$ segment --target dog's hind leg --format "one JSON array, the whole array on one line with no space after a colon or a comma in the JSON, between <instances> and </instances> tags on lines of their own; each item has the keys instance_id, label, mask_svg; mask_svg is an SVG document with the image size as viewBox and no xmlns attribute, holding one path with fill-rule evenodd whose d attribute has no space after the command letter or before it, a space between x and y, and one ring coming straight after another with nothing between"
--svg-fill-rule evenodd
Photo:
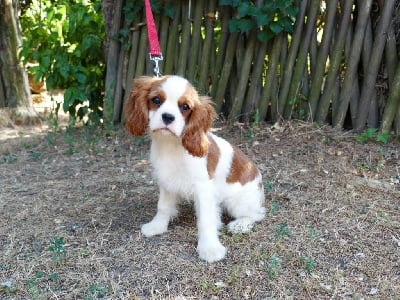
<instances>
[{"instance_id":1,"label":"dog's hind leg","mask_svg":"<svg viewBox=\"0 0 400 300\"><path fill-rule=\"evenodd\" d=\"M266 210L263 206L264 198L264 193L262 188L257 188L249 189L252 187L248 185L248 188L245 192L236 194L233 198L228 200L229 204L226 206L229 214L235 219L228 224L228 230L233 233L247 233L253 228L255 223L261 221L265 216Z\"/></svg>"}]
</instances>

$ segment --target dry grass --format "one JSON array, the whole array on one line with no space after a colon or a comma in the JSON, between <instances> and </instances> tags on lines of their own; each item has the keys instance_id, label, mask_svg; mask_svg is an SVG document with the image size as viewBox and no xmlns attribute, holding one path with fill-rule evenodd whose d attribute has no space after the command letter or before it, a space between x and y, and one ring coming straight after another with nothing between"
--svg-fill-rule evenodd
<instances>
[{"instance_id":1,"label":"dry grass","mask_svg":"<svg viewBox=\"0 0 400 300\"><path fill-rule=\"evenodd\" d=\"M298 299L363 298L393 299L400 295L400 190L399 141L394 141L386 145L372 142L362 145L352 137L326 127L319 129L307 124L293 123L277 127L265 126L252 130L236 126L219 130L218 134L238 145L258 163L265 179L267 216L249 235L232 235L223 229L220 237L229 250L226 260L209 265L197 257L195 219L190 205L182 206L180 215L172 224L168 233L159 237L145 238L139 233L140 225L150 220L156 209L157 187L152 180L148 157L149 140L129 137L121 130L110 136L104 136L101 132L84 129L40 134L27 138L21 133L14 138L0 139L0 254L0 299L164 299L175 298L196 299L200 298L231 299L292 298Z\"/></svg>"}]
</instances>

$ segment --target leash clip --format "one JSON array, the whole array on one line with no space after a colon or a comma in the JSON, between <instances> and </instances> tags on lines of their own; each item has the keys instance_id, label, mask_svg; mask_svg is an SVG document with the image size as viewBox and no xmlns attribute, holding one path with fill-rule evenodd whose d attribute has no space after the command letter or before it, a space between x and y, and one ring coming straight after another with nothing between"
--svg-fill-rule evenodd
<instances>
[{"instance_id":1,"label":"leash clip","mask_svg":"<svg viewBox=\"0 0 400 300\"><path fill-rule=\"evenodd\" d=\"M156 77L161 77L162 74L161 74L159 66L159 62L164 60L161 52L160 55L156 56L157 55L151 55L153 54L149 53L149 59L154 62L154 66L153 71Z\"/></svg>"}]
</instances>

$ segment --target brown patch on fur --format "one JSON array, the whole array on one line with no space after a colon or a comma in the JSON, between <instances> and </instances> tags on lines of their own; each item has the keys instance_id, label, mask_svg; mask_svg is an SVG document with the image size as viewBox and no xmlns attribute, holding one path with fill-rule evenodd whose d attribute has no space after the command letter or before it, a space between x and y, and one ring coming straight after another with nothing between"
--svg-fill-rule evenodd
<instances>
[{"instance_id":1,"label":"brown patch on fur","mask_svg":"<svg viewBox=\"0 0 400 300\"><path fill-rule=\"evenodd\" d=\"M189 116L186 127L182 135L182 144L185 149L192 155L198 157L202 157L207 154L209 143L207 136L207 132L212 125L213 119L216 114L214 109L209 98L207 97L199 97L193 87L189 86L188 92L185 96L193 102L193 107Z\"/></svg>"},{"instance_id":2,"label":"brown patch on fur","mask_svg":"<svg viewBox=\"0 0 400 300\"><path fill-rule=\"evenodd\" d=\"M259 172L256 166L238 147L232 146L234 151L232 160L231 165L231 169L229 174L226 180L228 183L232 183L239 182L243 185L253 180L258 176Z\"/></svg>"},{"instance_id":3,"label":"brown patch on fur","mask_svg":"<svg viewBox=\"0 0 400 300\"><path fill-rule=\"evenodd\" d=\"M210 179L213 179L215 175L215 171L221 154L220 150L214 139L210 136L208 136L209 141L209 145L207 157L207 169L209 176Z\"/></svg>"}]
</instances>

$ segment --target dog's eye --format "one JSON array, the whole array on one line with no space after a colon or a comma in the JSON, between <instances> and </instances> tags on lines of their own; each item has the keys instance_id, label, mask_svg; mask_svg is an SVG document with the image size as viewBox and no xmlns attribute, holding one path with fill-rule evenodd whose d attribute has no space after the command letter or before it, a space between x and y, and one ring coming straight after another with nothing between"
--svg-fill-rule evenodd
<instances>
[{"instance_id":1,"label":"dog's eye","mask_svg":"<svg viewBox=\"0 0 400 300\"><path fill-rule=\"evenodd\" d=\"M153 99L152 97L152 102L158 107L162 106L161 105L161 101L159 97L154 97Z\"/></svg>"},{"instance_id":2,"label":"dog's eye","mask_svg":"<svg viewBox=\"0 0 400 300\"><path fill-rule=\"evenodd\" d=\"M181 112L185 112L189 110L190 110L190 108L188 104L183 104L181 107Z\"/></svg>"}]
</instances>

